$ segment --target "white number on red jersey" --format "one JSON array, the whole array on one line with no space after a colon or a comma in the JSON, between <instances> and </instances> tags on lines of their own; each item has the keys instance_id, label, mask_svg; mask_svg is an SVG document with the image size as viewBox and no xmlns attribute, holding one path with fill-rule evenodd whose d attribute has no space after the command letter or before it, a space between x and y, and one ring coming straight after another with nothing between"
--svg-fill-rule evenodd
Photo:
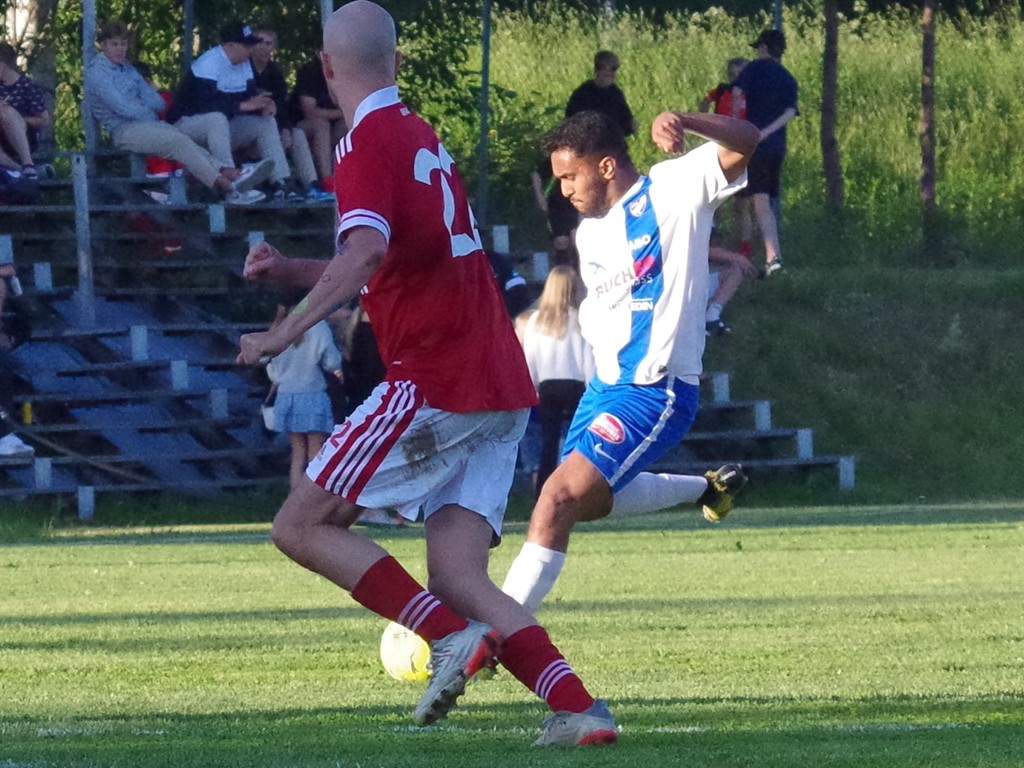
<instances>
[{"instance_id":1,"label":"white number on red jersey","mask_svg":"<svg viewBox=\"0 0 1024 768\"><path fill-rule=\"evenodd\" d=\"M428 185L432 185L432 171L438 171L438 177L442 192L444 209L444 220L450 237L452 257L460 257L481 249L482 244L472 212L467 201L466 206L470 229L470 233L457 233L453 231L456 216L455 201L450 182L454 162L443 146L438 144L438 155L423 147L418 151L414 161L414 180Z\"/></svg>"}]
</instances>

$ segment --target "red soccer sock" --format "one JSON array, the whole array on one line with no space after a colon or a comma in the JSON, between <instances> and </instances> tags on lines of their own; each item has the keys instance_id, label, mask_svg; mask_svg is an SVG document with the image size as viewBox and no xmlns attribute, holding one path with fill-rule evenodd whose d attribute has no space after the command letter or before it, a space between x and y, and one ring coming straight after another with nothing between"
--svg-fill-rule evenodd
<instances>
[{"instance_id":1,"label":"red soccer sock","mask_svg":"<svg viewBox=\"0 0 1024 768\"><path fill-rule=\"evenodd\" d=\"M512 675L546 701L552 710L579 713L588 709L595 702L579 678L549 638L548 634L540 625L532 625L516 632L504 640L497 658Z\"/></svg>"},{"instance_id":2,"label":"red soccer sock","mask_svg":"<svg viewBox=\"0 0 1024 768\"><path fill-rule=\"evenodd\" d=\"M449 609L421 585L390 555L375 562L363 575L351 593L353 599L377 614L403 625L429 642L439 639L453 632L463 630L469 623Z\"/></svg>"}]
</instances>

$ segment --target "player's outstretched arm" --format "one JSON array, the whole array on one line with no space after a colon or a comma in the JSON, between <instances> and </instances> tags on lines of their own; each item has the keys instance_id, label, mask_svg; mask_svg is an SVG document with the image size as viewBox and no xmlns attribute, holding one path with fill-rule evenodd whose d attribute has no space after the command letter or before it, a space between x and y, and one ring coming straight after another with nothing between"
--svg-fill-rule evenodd
<instances>
[{"instance_id":1,"label":"player's outstretched arm","mask_svg":"<svg viewBox=\"0 0 1024 768\"><path fill-rule=\"evenodd\" d=\"M671 152L680 152L684 150L685 133L689 132L706 138L719 145L719 160L726 179L731 182L742 174L760 139L760 131L748 121L717 114L691 113L669 111L659 114L652 124L652 139L661 150Z\"/></svg>"},{"instance_id":2,"label":"player's outstretched arm","mask_svg":"<svg viewBox=\"0 0 1024 768\"><path fill-rule=\"evenodd\" d=\"M253 245L247 255L243 269L243 277L251 280L308 289L312 288L320 278L328 265L328 261L311 259L296 259L285 257L273 246L264 240Z\"/></svg>"},{"instance_id":3,"label":"player's outstretched arm","mask_svg":"<svg viewBox=\"0 0 1024 768\"><path fill-rule=\"evenodd\" d=\"M309 293L282 322L269 331L244 335L241 339L241 348L238 363L253 364L263 362L279 354L306 331L341 305L355 297L371 278L387 251L387 241L378 230L367 227L357 227L347 232L345 240L334 257L324 268ZM271 253L266 255L272 262L285 257Z\"/></svg>"}]
</instances>

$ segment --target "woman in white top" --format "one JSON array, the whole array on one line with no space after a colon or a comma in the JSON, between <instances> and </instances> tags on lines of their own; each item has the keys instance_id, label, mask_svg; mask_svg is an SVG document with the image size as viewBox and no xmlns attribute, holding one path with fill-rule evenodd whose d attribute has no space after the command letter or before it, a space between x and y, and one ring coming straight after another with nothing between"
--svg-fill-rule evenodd
<instances>
[{"instance_id":1,"label":"woman in white top","mask_svg":"<svg viewBox=\"0 0 1024 768\"><path fill-rule=\"evenodd\" d=\"M559 265L550 271L538 302L538 309L529 316L522 330L522 342L529 369L539 397L538 413L541 427L542 446L535 488L537 494L558 463L560 446L588 381L594 372L594 362L591 348L581 335L578 318L578 308L583 298L584 287L576 271L569 266Z\"/></svg>"},{"instance_id":2,"label":"woman in white top","mask_svg":"<svg viewBox=\"0 0 1024 768\"><path fill-rule=\"evenodd\" d=\"M291 452L289 479L293 489L302 477L309 462L316 454L334 428L334 422L330 401L326 387L325 373L342 378L342 358L330 328L324 320L315 325L267 365L267 373L276 388L274 415L277 428L288 435ZM278 307L278 314L274 324L281 322L291 308L283 305Z\"/></svg>"}]
</instances>

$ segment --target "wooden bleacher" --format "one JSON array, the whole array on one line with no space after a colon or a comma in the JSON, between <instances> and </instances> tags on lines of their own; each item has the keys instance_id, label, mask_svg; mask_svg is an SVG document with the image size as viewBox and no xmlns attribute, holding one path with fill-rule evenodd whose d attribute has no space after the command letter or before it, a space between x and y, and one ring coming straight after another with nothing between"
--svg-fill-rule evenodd
<instances>
[{"instance_id":1,"label":"wooden bleacher","mask_svg":"<svg viewBox=\"0 0 1024 768\"><path fill-rule=\"evenodd\" d=\"M130 157L105 151L85 186L70 179L44 179L36 205L0 207L0 258L13 258L37 319L32 340L14 353L22 364L16 373L15 418L25 404L31 407L33 423L16 425L22 439L36 448L34 457L0 458L0 500L39 495L74 494L91 502L95 494L164 490L198 493L255 485L287 486L288 445L263 432L258 407L266 391L265 373L234 364L239 334L268 325L277 297L240 279L241 266L250 242L267 231L290 248L322 253L333 241L333 210L330 205L272 202L231 209L205 199L202 188L188 190L189 201L166 205L154 203L144 191L161 183L124 173ZM83 209L89 232L92 318L83 318L79 273Z\"/></svg>"}]
</instances>

